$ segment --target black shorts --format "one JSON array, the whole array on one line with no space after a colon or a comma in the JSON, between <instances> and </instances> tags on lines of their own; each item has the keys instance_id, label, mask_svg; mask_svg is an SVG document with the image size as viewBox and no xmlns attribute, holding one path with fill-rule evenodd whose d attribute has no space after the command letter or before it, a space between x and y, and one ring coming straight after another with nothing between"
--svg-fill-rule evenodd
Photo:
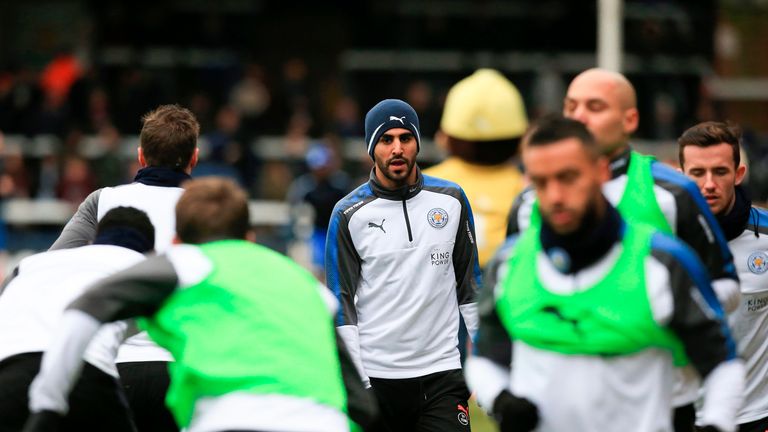
<instances>
[{"instance_id":1,"label":"black shorts","mask_svg":"<svg viewBox=\"0 0 768 432\"><path fill-rule=\"evenodd\" d=\"M59 431L99 431L133 432L135 429L124 394L117 379L85 362L81 375L69 397L69 412L59 425ZM15 355L0 361L0 432L16 432L22 429L29 415L28 406L29 402L28 393L30 384L39 371L42 356L40 352Z\"/></svg>"},{"instance_id":2,"label":"black shorts","mask_svg":"<svg viewBox=\"0 0 768 432\"><path fill-rule=\"evenodd\" d=\"M176 432L180 430L165 404L165 398L170 382L168 370L168 362L160 361L150 361L146 362L132 362L118 363L117 365L121 380L139 432Z\"/></svg>"},{"instance_id":3,"label":"black shorts","mask_svg":"<svg viewBox=\"0 0 768 432\"><path fill-rule=\"evenodd\" d=\"M421 377L405 379L392 379L370 378L371 384L380 405L380 423L374 430L386 432L469 432L470 428L468 406L467 402L470 394L465 382L461 369L439 372Z\"/></svg>"},{"instance_id":4,"label":"black shorts","mask_svg":"<svg viewBox=\"0 0 768 432\"><path fill-rule=\"evenodd\" d=\"M764 432L768 431L768 417L765 418L738 425L738 432Z\"/></svg>"}]
</instances>

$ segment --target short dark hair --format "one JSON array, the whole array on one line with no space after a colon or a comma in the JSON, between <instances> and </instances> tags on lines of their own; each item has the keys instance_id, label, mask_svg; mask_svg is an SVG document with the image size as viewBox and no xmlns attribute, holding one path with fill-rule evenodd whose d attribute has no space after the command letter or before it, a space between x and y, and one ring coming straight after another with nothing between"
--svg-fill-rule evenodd
<instances>
[{"instance_id":1,"label":"short dark hair","mask_svg":"<svg viewBox=\"0 0 768 432\"><path fill-rule=\"evenodd\" d=\"M563 116L559 114L552 114L542 117L531 125L523 137L523 148L532 147L543 146L569 138L577 138L589 152L592 157L598 157L600 153L594 137L583 123Z\"/></svg>"},{"instance_id":2,"label":"short dark hair","mask_svg":"<svg viewBox=\"0 0 768 432\"><path fill-rule=\"evenodd\" d=\"M231 180L220 177L207 177L188 181L184 183L185 191L180 198L176 206L176 229L178 237L182 242L192 244L199 244L216 240L229 239L244 239L250 227L247 193Z\"/></svg>"},{"instance_id":3,"label":"short dark hair","mask_svg":"<svg viewBox=\"0 0 768 432\"><path fill-rule=\"evenodd\" d=\"M155 239L155 229L148 216L145 212L133 207L120 206L109 210L101 219L98 223L96 231L96 239L95 243L108 244L125 247L144 253L154 249Z\"/></svg>"},{"instance_id":4,"label":"short dark hair","mask_svg":"<svg viewBox=\"0 0 768 432\"><path fill-rule=\"evenodd\" d=\"M142 119L143 125L140 135L140 145L143 151L144 157L148 165L164 167L179 170L185 169L189 164L196 148L200 129L200 125L192 112L185 108L175 105L161 105L156 109L144 115Z\"/></svg>"},{"instance_id":5,"label":"short dark hair","mask_svg":"<svg viewBox=\"0 0 768 432\"><path fill-rule=\"evenodd\" d=\"M732 147L734 164L737 168L740 164L740 144L742 133L738 125L728 122L707 121L698 124L686 130L677 140L679 148L679 162L682 167L684 164L684 147L691 145L706 147L713 146L725 143Z\"/></svg>"}]
</instances>

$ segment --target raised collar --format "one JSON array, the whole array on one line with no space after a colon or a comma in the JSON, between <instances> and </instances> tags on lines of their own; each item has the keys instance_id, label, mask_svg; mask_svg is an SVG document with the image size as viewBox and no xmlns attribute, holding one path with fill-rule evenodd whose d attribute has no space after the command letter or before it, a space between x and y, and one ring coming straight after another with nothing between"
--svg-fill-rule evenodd
<instances>
[{"instance_id":1,"label":"raised collar","mask_svg":"<svg viewBox=\"0 0 768 432\"><path fill-rule=\"evenodd\" d=\"M416 184L409 185L394 189L389 189L384 187L377 181L375 173L375 166L371 171L369 178L369 184L374 195L380 198L392 200L406 200L411 198L418 194L422 190L424 181L423 177L418 166L414 166L417 172Z\"/></svg>"},{"instance_id":2,"label":"raised collar","mask_svg":"<svg viewBox=\"0 0 768 432\"><path fill-rule=\"evenodd\" d=\"M628 171L632 151L630 147L627 147L627 149L615 157L610 160L611 178L616 178L627 173Z\"/></svg>"}]
</instances>

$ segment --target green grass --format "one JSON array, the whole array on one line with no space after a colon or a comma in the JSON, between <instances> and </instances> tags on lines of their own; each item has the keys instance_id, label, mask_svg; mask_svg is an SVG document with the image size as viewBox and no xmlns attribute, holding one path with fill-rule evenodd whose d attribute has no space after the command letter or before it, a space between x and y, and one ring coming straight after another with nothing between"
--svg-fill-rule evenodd
<instances>
[{"instance_id":1,"label":"green grass","mask_svg":"<svg viewBox=\"0 0 768 432\"><path fill-rule=\"evenodd\" d=\"M471 427L472 432L498 432L498 429L494 421L489 418L485 414L477 405L473 398L469 403Z\"/></svg>"}]
</instances>

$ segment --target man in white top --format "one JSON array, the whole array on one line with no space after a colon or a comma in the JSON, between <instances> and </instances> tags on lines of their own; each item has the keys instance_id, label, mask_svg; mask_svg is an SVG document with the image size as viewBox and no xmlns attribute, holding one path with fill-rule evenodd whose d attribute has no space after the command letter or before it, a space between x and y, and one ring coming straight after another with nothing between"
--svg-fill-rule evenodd
<instances>
[{"instance_id":1,"label":"man in white top","mask_svg":"<svg viewBox=\"0 0 768 432\"><path fill-rule=\"evenodd\" d=\"M472 212L463 190L454 183L421 174L416 162L420 139L418 118L412 107L400 100L388 99L379 103L368 112L365 123L367 152L376 163L369 180L337 203L331 217L326 248L326 274L329 288L335 293L341 305L336 321L337 327L367 384L368 378L379 401L385 431L470 431L467 401L469 394L463 378L458 348L459 318L461 314L471 335L477 325L475 294L480 280Z\"/></svg>"},{"instance_id":2,"label":"man in white top","mask_svg":"<svg viewBox=\"0 0 768 432\"><path fill-rule=\"evenodd\" d=\"M765 336L768 328L768 234L768 211L751 205L751 200L741 185L746 173L746 166L740 162L740 145L741 132L736 125L719 122L704 122L687 129L678 140L679 148L679 161L684 173L694 180L719 223L734 256L736 268L741 284L741 301L737 309L728 317L740 354L744 358L746 369L746 388L744 404L738 413L739 432L763 432L768 429L768 340Z\"/></svg>"},{"instance_id":3,"label":"man in white top","mask_svg":"<svg viewBox=\"0 0 768 432\"><path fill-rule=\"evenodd\" d=\"M162 105L144 116L138 151L138 160L141 168L137 173L133 183L96 190L85 199L50 250L82 246L93 239L96 225L108 210L117 206L133 206L146 212L156 229L155 249L160 254L170 247L175 233L175 206L183 191L180 184L191 178L190 173L197 163L198 155L197 141L200 127L195 117L188 109L175 105ZM145 333L140 333L127 341L121 348L117 359L118 367L139 431L174 431L179 430L163 402L169 383L166 363L173 360L170 354L149 340Z\"/></svg>"},{"instance_id":4,"label":"man in white top","mask_svg":"<svg viewBox=\"0 0 768 432\"><path fill-rule=\"evenodd\" d=\"M23 259L4 285L0 294L0 392L0 431L20 431L29 414L28 405L28 390L32 379L40 369L42 355L54 342L53 337L64 309L92 283L141 261L154 245L154 229L145 213L134 208L120 207L108 211L99 223L93 244L65 250L44 252ZM123 321L104 329L90 346L84 357L86 361L82 377L70 399L72 410L62 422L60 430L84 431L89 430L133 431L131 416L120 384L114 360L127 326Z\"/></svg>"}]
</instances>

